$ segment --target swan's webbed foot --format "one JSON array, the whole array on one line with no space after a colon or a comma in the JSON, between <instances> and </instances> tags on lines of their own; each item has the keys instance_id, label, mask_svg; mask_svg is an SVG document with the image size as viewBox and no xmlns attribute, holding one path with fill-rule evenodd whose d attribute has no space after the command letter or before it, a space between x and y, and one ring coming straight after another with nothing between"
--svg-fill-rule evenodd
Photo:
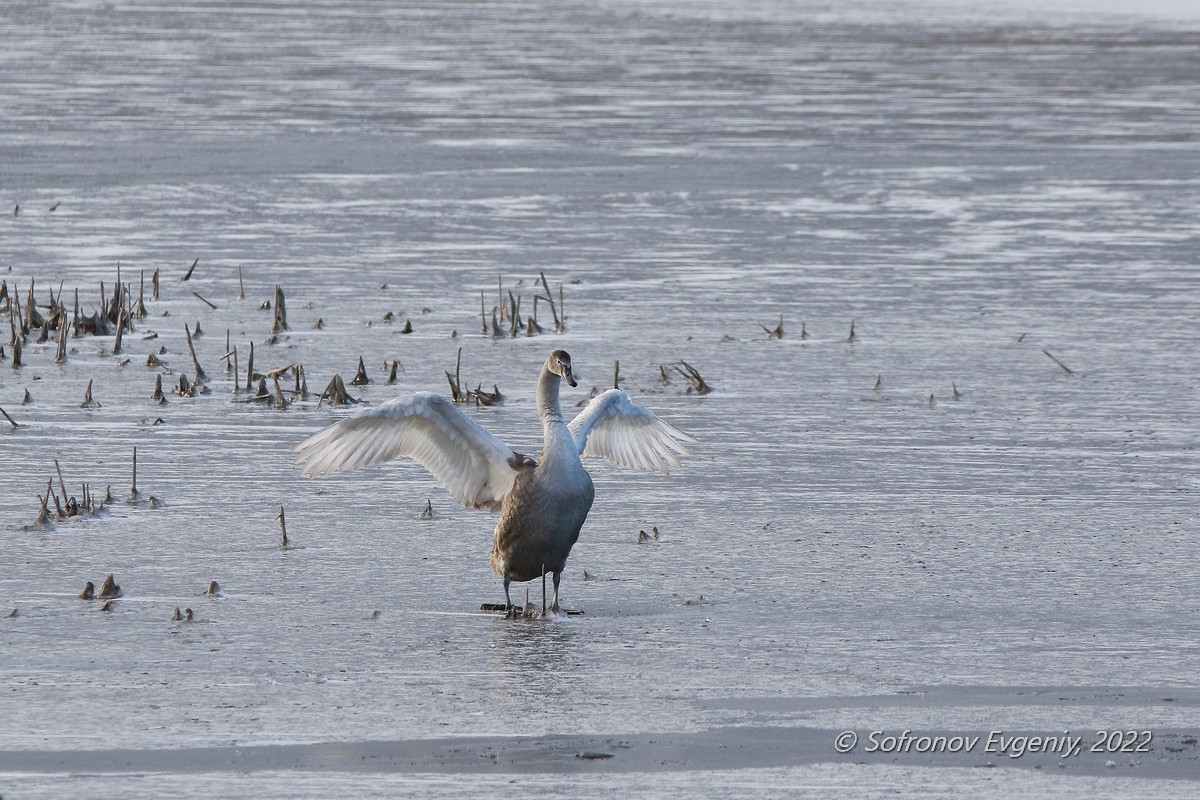
<instances>
[{"instance_id":1,"label":"swan's webbed foot","mask_svg":"<svg viewBox=\"0 0 1200 800\"><path fill-rule=\"evenodd\" d=\"M555 606L550 607L548 614L552 616L582 616L585 612L581 609L571 609L555 605Z\"/></svg>"},{"instance_id":2,"label":"swan's webbed foot","mask_svg":"<svg viewBox=\"0 0 1200 800\"><path fill-rule=\"evenodd\" d=\"M548 610L548 614L554 616L576 616L584 614L582 610L567 609L560 606L559 601L559 586L561 578L561 571L553 573L553 585L554 589L553 598Z\"/></svg>"},{"instance_id":3,"label":"swan's webbed foot","mask_svg":"<svg viewBox=\"0 0 1200 800\"><path fill-rule=\"evenodd\" d=\"M552 601L549 608L549 613L555 616L559 615L562 610L559 603L559 593L561 577L561 570L552 572L553 588L553 594Z\"/></svg>"},{"instance_id":4,"label":"swan's webbed foot","mask_svg":"<svg viewBox=\"0 0 1200 800\"><path fill-rule=\"evenodd\" d=\"M506 569L503 575L503 584L505 600L504 609L505 615L505 619L513 619L520 618L526 615L524 607L515 605L511 602L510 591L510 586L511 578L510 574Z\"/></svg>"}]
</instances>

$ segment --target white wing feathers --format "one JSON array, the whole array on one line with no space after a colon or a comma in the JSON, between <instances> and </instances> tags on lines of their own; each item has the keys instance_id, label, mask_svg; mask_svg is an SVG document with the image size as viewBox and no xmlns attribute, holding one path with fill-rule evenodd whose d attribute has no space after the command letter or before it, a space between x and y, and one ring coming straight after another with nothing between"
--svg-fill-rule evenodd
<instances>
[{"instance_id":1,"label":"white wing feathers","mask_svg":"<svg viewBox=\"0 0 1200 800\"><path fill-rule=\"evenodd\" d=\"M647 409L632 402L625 392L613 388L594 398L568 425L574 437L578 452L584 456L599 456L625 467L668 473L670 467L682 466L678 456L691 454L685 443L696 443L696 439L664 422Z\"/></svg>"},{"instance_id":2,"label":"white wing feathers","mask_svg":"<svg viewBox=\"0 0 1200 800\"><path fill-rule=\"evenodd\" d=\"M402 456L411 457L426 467L453 496L468 506L498 510L505 496L513 486L516 472L509 460L515 455L508 446L462 413L447 399L434 393L420 392L406 398L397 398L339 421L296 445L296 464L303 464L303 473L310 478L350 469L372 467Z\"/></svg>"}]
</instances>

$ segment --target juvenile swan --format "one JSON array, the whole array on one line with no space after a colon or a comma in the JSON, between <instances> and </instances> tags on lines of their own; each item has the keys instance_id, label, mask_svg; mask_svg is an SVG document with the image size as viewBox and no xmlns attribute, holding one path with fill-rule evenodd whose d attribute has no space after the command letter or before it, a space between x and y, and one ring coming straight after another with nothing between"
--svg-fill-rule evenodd
<instances>
[{"instance_id":1,"label":"juvenile swan","mask_svg":"<svg viewBox=\"0 0 1200 800\"><path fill-rule=\"evenodd\" d=\"M680 465L678 455L691 455L686 445L697 440L659 419L647 409L632 402L625 392L614 389L597 396L568 424L564 423L559 398L561 379L576 387L569 354L559 349L548 356L539 375L537 401L545 441L538 462L516 452L459 411L446 397L426 392L392 400L337 422L298 444L296 462L309 477L381 464L400 456L409 456L425 466L455 498L469 506L500 512L491 554L491 568L503 578L506 607L511 610L510 581L529 581L551 572L554 590L551 608L557 613L561 573L592 504L595 487L579 456L601 456L620 466L664 472Z\"/></svg>"}]
</instances>

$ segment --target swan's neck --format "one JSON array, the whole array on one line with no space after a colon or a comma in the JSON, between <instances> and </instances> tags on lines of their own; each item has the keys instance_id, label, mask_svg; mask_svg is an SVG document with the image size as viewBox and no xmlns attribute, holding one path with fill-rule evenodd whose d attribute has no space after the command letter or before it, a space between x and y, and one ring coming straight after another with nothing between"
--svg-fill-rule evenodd
<instances>
[{"instance_id":1,"label":"swan's neck","mask_svg":"<svg viewBox=\"0 0 1200 800\"><path fill-rule=\"evenodd\" d=\"M539 415L543 423L543 427L548 430L553 423L563 423L563 419L560 405L560 391L561 377L543 365L539 378L537 394L537 402Z\"/></svg>"},{"instance_id":2,"label":"swan's neck","mask_svg":"<svg viewBox=\"0 0 1200 800\"><path fill-rule=\"evenodd\" d=\"M560 403L561 377L544 366L539 377L537 397L539 414L543 425L544 443L542 454L542 462L555 462L562 458L572 458L577 462L579 458L572 436L563 419Z\"/></svg>"}]
</instances>

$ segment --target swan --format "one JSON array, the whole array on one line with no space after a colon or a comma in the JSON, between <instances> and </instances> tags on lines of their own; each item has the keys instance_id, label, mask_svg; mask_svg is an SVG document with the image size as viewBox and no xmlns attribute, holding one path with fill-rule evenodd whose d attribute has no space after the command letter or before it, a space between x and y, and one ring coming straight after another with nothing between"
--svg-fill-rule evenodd
<instances>
[{"instance_id":1,"label":"swan","mask_svg":"<svg viewBox=\"0 0 1200 800\"><path fill-rule=\"evenodd\" d=\"M503 578L506 612L514 611L509 592L511 581L525 582L552 573L553 580L552 612L558 613L560 576L594 500L594 485L580 456L599 456L621 466L666 473L681 465L679 456L692 454L687 445L698 440L659 419L648 409L633 402L625 392L613 388L593 398L568 425L560 408L560 382L576 387L570 354L556 349L544 362L538 379L537 406L545 438L537 461L514 450L458 410L448 398L428 391L394 399L341 420L295 445L296 462L308 478L378 465L404 455L413 458L427 468L453 497L470 507L500 512L490 557L492 569Z\"/></svg>"}]
</instances>

